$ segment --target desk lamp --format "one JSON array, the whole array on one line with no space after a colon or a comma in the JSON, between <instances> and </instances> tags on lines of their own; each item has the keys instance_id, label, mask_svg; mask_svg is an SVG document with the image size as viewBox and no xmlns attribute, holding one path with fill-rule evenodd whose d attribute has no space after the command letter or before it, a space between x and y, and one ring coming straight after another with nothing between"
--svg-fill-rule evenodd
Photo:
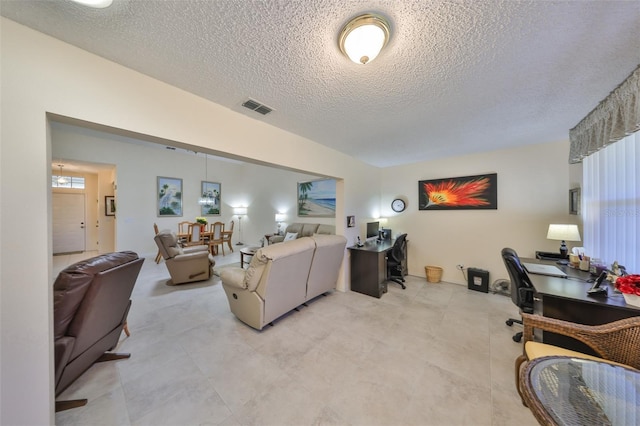
<instances>
[{"instance_id":1,"label":"desk lamp","mask_svg":"<svg viewBox=\"0 0 640 426\"><path fill-rule=\"evenodd\" d=\"M574 224L550 224L548 230L547 239L556 240L561 240L560 253L563 258L567 258L568 250L565 241L581 241L578 226ZM556 263L563 264L568 264L567 259L562 259Z\"/></svg>"}]
</instances>

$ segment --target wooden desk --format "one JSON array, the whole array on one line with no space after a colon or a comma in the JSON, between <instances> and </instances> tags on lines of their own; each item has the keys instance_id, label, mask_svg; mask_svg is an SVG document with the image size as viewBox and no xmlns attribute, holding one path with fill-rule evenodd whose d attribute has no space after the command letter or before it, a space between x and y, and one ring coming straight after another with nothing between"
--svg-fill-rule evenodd
<instances>
[{"instance_id":1,"label":"wooden desk","mask_svg":"<svg viewBox=\"0 0 640 426\"><path fill-rule=\"evenodd\" d=\"M379 298L387 292L386 271L386 260L387 254L393 247L393 242L388 240L384 240L379 243L374 242L368 243L361 247L354 246L348 247L350 254L351 276L351 290L368 295ZM403 275L407 275L406 258L402 265L403 269Z\"/></svg>"},{"instance_id":2,"label":"wooden desk","mask_svg":"<svg viewBox=\"0 0 640 426\"><path fill-rule=\"evenodd\" d=\"M594 278L590 274L565 265L558 265L552 261L522 258L521 262L531 263L552 264L567 273L568 278L562 278L539 275L529 273L528 275L536 291L534 298L534 313L547 317L560 319L586 325L599 325L634 316L640 316L640 308L627 305L622 295L614 292L614 288L607 283L602 285L608 287L608 297L586 295L588 290L594 284L585 281ZM561 336L545 331L542 337L542 342L578 351L595 355L593 351L584 344L566 336Z\"/></svg>"}]
</instances>

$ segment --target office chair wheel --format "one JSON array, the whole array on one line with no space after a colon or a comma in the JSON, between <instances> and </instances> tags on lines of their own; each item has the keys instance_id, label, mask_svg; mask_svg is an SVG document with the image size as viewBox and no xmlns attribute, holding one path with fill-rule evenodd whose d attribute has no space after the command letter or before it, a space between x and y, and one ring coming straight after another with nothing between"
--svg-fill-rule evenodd
<instances>
[{"instance_id":1,"label":"office chair wheel","mask_svg":"<svg viewBox=\"0 0 640 426\"><path fill-rule=\"evenodd\" d=\"M513 324L513 320L510 319L505 322L507 324L505 325L512 326Z\"/></svg>"},{"instance_id":2,"label":"office chair wheel","mask_svg":"<svg viewBox=\"0 0 640 426\"><path fill-rule=\"evenodd\" d=\"M523 338L523 334L524 333L521 332L517 333L512 337L513 341L518 343L521 342L522 336Z\"/></svg>"},{"instance_id":3,"label":"office chair wheel","mask_svg":"<svg viewBox=\"0 0 640 426\"><path fill-rule=\"evenodd\" d=\"M406 285L402 284L401 283L402 289L406 289Z\"/></svg>"}]
</instances>

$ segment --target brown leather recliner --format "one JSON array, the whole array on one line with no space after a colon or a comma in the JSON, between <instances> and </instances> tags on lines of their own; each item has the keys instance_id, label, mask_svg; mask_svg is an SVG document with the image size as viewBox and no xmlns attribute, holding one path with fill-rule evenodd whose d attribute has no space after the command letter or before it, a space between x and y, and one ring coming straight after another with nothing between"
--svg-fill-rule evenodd
<instances>
[{"instance_id":1,"label":"brown leather recliner","mask_svg":"<svg viewBox=\"0 0 640 426\"><path fill-rule=\"evenodd\" d=\"M129 357L129 354L105 353L115 348L126 322L128 312L131 304L130 297L144 259L139 258L136 253L128 251L101 255L79 262L68 267L61 272L54 283L53 307L54 315L55 387L55 396L60 394L95 362ZM56 402L56 411L72 408L86 404L86 400Z\"/></svg>"},{"instance_id":2,"label":"brown leather recliner","mask_svg":"<svg viewBox=\"0 0 640 426\"><path fill-rule=\"evenodd\" d=\"M166 284L171 285L207 280L211 277L215 263L214 257L210 255L208 245L198 245L184 248L180 246L176 234L168 230L162 230L154 238L157 246L164 259L171 278Z\"/></svg>"}]
</instances>

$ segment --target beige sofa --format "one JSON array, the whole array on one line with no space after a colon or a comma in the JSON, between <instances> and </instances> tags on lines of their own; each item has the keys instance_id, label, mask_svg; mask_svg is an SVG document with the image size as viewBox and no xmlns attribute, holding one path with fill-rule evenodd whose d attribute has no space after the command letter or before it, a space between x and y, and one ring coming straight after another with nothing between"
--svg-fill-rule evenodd
<instances>
[{"instance_id":1,"label":"beige sofa","mask_svg":"<svg viewBox=\"0 0 640 426\"><path fill-rule=\"evenodd\" d=\"M231 267L221 269L220 276L231 310L241 321L258 330L290 311L318 296L335 288L346 245L345 236L327 235L315 235L261 248L254 255L248 268Z\"/></svg>"},{"instance_id":2,"label":"beige sofa","mask_svg":"<svg viewBox=\"0 0 640 426\"><path fill-rule=\"evenodd\" d=\"M297 233L297 238L310 237L316 234L327 235L331 235L335 234L335 226L331 225L314 223L293 223L288 225L283 235L275 235L269 238L269 244L279 243L283 241L287 233Z\"/></svg>"},{"instance_id":3,"label":"beige sofa","mask_svg":"<svg viewBox=\"0 0 640 426\"><path fill-rule=\"evenodd\" d=\"M199 245L182 248L179 244L176 234L168 230L162 230L154 238L160 253L165 260L171 279L165 284L173 285L205 280L209 279L212 274L212 269L215 264L215 260L211 256L207 245Z\"/></svg>"}]
</instances>

